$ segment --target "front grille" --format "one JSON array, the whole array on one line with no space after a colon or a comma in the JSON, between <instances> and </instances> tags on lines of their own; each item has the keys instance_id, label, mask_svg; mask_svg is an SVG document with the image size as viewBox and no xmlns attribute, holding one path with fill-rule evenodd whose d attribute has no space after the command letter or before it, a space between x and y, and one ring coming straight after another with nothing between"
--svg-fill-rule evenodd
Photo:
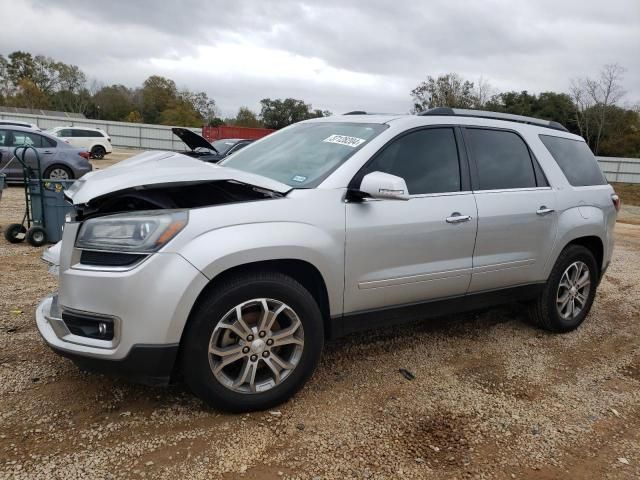
<instances>
[{"instance_id":1,"label":"front grille","mask_svg":"<svg viewBox=\"0 0 640 480\"><path fill-rule=\"evenodd\" d=\"M148 255L140 254L135 254L116 252L108 252L87 250L83 250L81 254L80 261L83 265L99 266L122 267L134 265L144 259Z\"/></svg>"},{"instance_id":2,"label":"front grille","mask_svg":"<svg viewBox=\"0 0 640 480\"><path fill-rule=\"evenodd\" d=\"M113 318L102 317L76 312L62 311L62 319L68 329L72 334L84 337L103 340L113 340L114 336L115 324Z\"/></svg>"}]
</instances>

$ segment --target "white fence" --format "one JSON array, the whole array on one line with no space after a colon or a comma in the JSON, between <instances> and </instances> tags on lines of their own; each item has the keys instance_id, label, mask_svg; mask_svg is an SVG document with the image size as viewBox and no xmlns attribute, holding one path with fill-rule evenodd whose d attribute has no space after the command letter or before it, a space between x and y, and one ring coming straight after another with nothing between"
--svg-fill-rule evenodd
<instances>
[{"instance_id":1,"label":"white fence","mask_svg":"<svg viewBox=\"0 0 640 480\"><path fill-rule=\"evenodd\" d=\"M601 169L609 182L634 183L640 183L640 159L636 158L601 157L596 157Z\"/></svg>"},{"instance_id":2,"label":"white fence","mask_svg":"<svg viewBox=\"0 0 640 480\"><path fill-rule=\"evenodd\" d=\"M185 150L185 144L176 136L172 132L170 126L98 120L37 115L0 112L0 119L9 120L16 120L36 124L43 130L59 126L81 126L101 129L108 133L112 140L112 144L117 147L168 150ZM201 129L189 128L197 133L201 135Z\"/></svg>"}]
</instances>

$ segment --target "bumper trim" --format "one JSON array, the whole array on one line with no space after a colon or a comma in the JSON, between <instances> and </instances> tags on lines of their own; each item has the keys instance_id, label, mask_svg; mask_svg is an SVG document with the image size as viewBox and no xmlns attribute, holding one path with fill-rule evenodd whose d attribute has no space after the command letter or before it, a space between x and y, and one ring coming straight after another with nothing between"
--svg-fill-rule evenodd
<instances>
[{"instance_id":1,"label":"bumper trim","mask_svg":"<svg viewBox=\"0 0 640 480\"><path fill-rule=\"evenodd\" d=\"M52 350L59 355L70 359L81 369L123 377L134 382L152 386L161 386L166 385L170 382L179 348L179 344L155 345L143 345L139 344L133 346L125 358L119 360L94 358L85 356L49 345Z\"/></svg>"},{"instance_id":2,"label":"bumper trim","mask_svg":"<svg viewBox=\"0 0 640 480\"><path fill-rule=\"evenodd\" d=\"M42 307L42 315L44 319L51 327L56 336L62 341L86 347L90 347L102 349L113 349L117 347L119 343L121 335L121 323L118 317L66 308L59 304L57 294L52 294L44 299L40 306ZM83 336L72 333L63 318L63 311L80 316L88 317L92 317L98 321L101 317L114 323L114 334L113 338L108 340L92 338L87 336ZM38 312L36 312L36 317L38 316Z\"/></svg>"}]
</instances>

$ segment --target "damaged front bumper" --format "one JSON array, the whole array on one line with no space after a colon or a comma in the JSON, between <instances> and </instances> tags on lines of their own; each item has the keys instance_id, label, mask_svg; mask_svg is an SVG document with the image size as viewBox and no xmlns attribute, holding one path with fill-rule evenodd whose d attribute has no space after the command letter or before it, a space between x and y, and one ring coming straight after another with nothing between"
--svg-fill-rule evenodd
<instances>
[{"instance_id":1,"label":"damaged front bumper","mask_svg":"<svg viewBox=\"0 0 640 480\"><path fill-rule=\"evenodd\" d=\"M41 336L50 348L59 355L69 358L79 367L83 369L122 376L139 383L150 385L165 385L169 383L178 351L178 344L168 345L134 345L123 359L113 359L113 350L92 346L86 344L89 339L73 334L63 320L57 293L44 298L36 310L36 323Z\"/></svg>"},{"instance_id":2,"label":"damaged front bumper","mask_svg":"<svg viewBox=\"0 0 640 480\"><path fill-rule=\"evenodd\" d=\"M180 255L173 253L155 253L139 265L124 271L112 271L89 269L82 265L72 243L63 239L60 250L51 252L42 259L59 269L59 292L44 299L36 309L36 325L43 339L56 353L70 358L82 368L123 375L135 381L148 384L165 384L169 381L176 358L182 331L195 300L208 281L204 275ZM68 223L63 234L75 238L76 225Z\"/></svg>"}]
</instances>

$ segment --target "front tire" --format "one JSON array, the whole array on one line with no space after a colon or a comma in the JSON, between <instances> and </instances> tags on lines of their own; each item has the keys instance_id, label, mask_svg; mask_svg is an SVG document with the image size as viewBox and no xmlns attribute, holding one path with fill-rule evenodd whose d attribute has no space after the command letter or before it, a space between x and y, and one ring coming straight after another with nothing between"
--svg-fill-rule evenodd
<instances>
[{"instance_id":1,"label":"front tire","mask_svg":"<svg viewBox=\"0 0 640 480\"><path fill-rule=\"evenodd\" d=\"M230 412L242 412L268 409L285 401L297 392L312 375L320 359L324 340L322 316L318 304L310 293L293 278L278 272L257 272L233 277L207 291L207 298L197 306L190 319L182 346L182 371L186 382L194 393L210 405Z\"/></svg>"},{"instance_id":2,"label":"front tire","mask_svg":"<svg viewBox=\"0 0 640 480\"><path fill-rule=\"evenodd\" d=\"M580 245L570 245L561 252L541 294L530 306L530 316L532 321L540 327L553 332L562 333L574 330L584 321L590 310L594 300L598 281L599 269L594 256L591 251Z\"/></svg>"}]
</instances>

